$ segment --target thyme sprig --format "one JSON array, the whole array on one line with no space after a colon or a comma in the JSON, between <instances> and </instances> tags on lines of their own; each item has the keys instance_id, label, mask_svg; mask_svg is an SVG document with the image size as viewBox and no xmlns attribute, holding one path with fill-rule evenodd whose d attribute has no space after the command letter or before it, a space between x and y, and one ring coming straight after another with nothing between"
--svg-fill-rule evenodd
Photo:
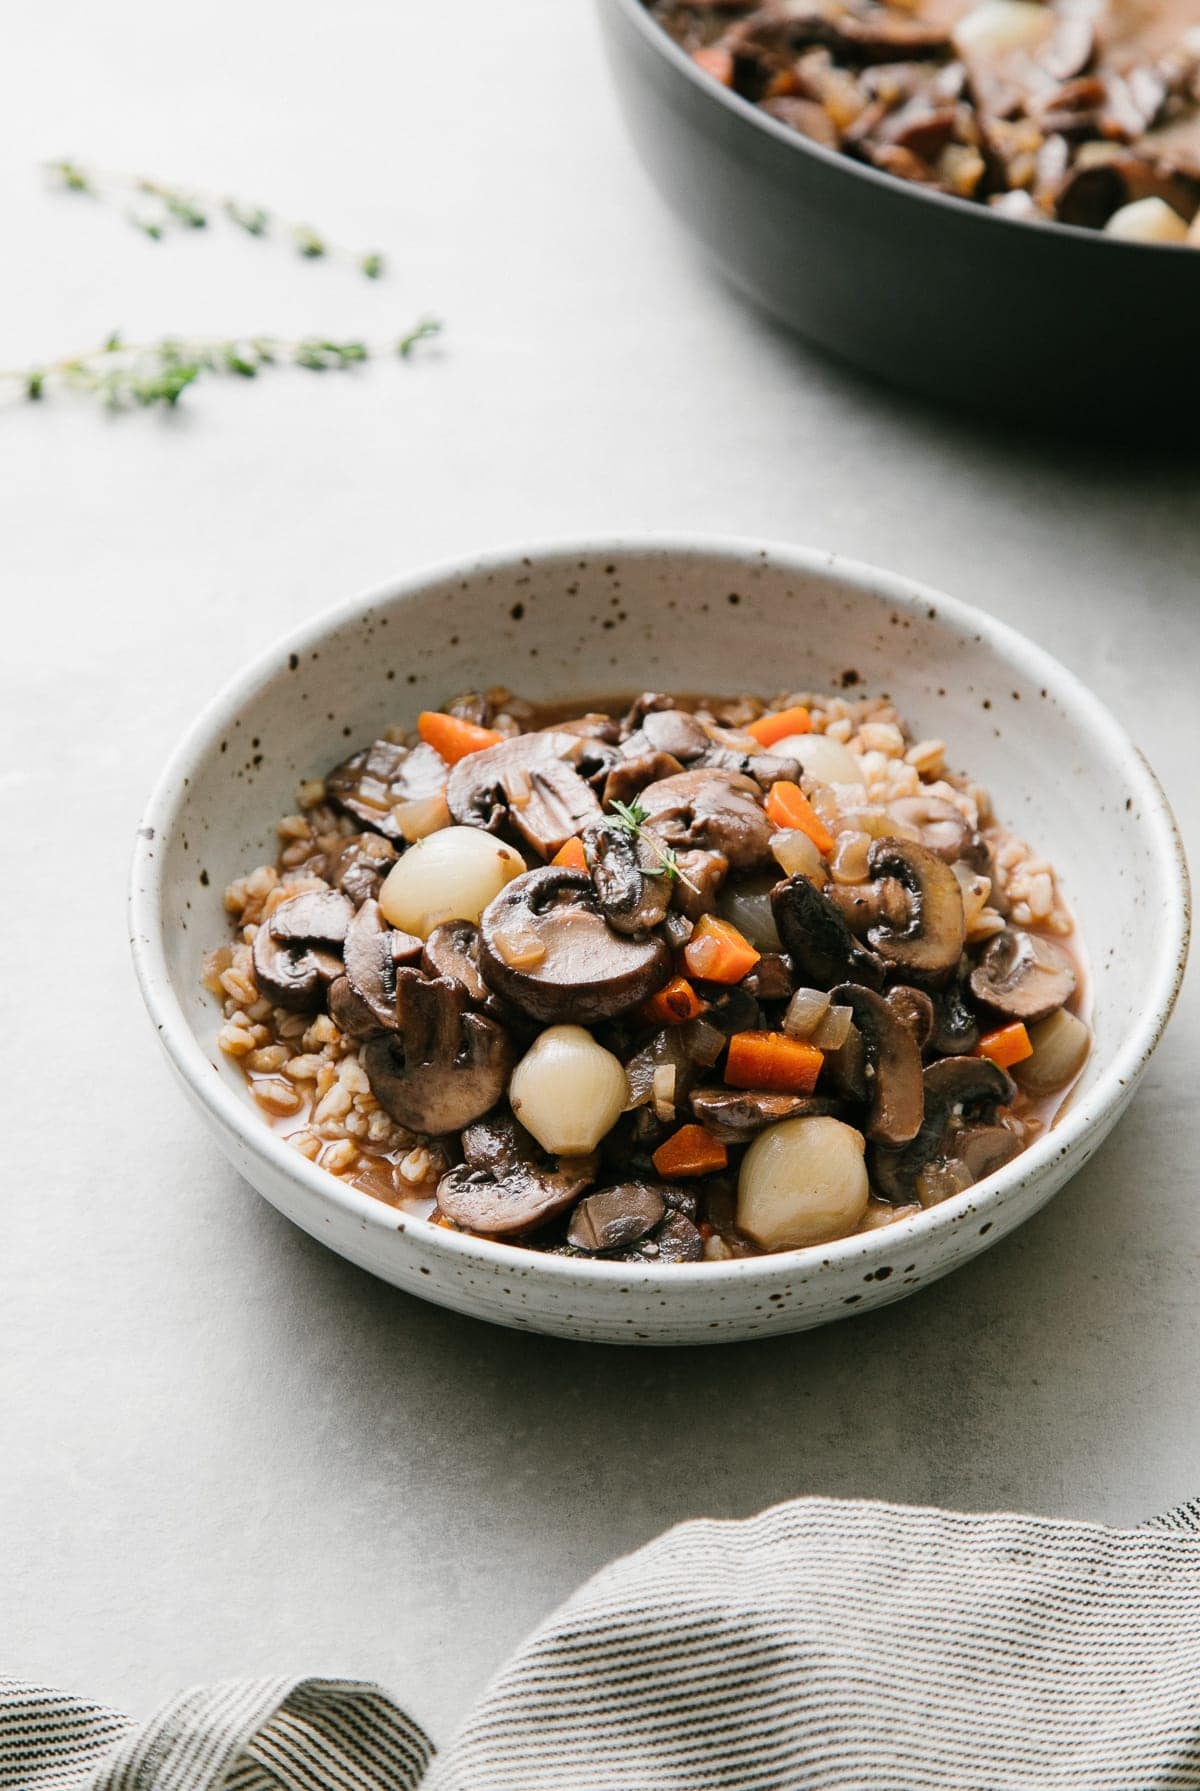
<instances>
[{"instance_id":1,"label":"thyme sprig","mask_svg":"<svg viewBox=\"0 0 1200 1791\"><path fill-rule=\"evenodd\" d=\"M361 252L344 249L308 224L279 217L261 205L226 194L170 184L152 177L87 167L71 159L63 158L44 164L47 175L60 189L115 206L132 226L152 241L162 241L170 233L207 229L214 219L224 219L229 225L251 237L285 242L301 259L334 261L353 267L361 276L376 281L387 271L383 255L375 250Z\"/></svg>"},{"instance_id":2,"label":"thyme sprig","mask_svg":"<svg viewBox=\"0 0 1200 1791\"><path fill-rule=\"evenodd\" d=\"M628 803L615 799L609 805L613 824L647 847L658 860L657 867L643 867L643 874L652 877L662 876L671 881L678 880L698 895L702 893L698 887L683 871L673 848L662 843L644 826L650 818L649 812L636 802Z\"/></svg>"},{"instance_id":3,"label":"thyme sprig","mask_svg":"<svg viewBox=\"0 0 1200 1791\"><path fill-rule=\"evenodd\" d=\"M251 379L271 367L292 366L315 372L343 371L371 360L399 357L407 360L419 344L437 334L441 325L434 319L423 319L400 337L375 343L359 338L341 340L315 336L290 340L269 336L233 337L166 337L146 343L128 343L115 331L98 349L21 369L0 370L0 381L13 399L40 400L56 389L95 398L112 411L155 407L173 409L189 386L204 376L221 375Z\"/></svg>"}]
</instances>

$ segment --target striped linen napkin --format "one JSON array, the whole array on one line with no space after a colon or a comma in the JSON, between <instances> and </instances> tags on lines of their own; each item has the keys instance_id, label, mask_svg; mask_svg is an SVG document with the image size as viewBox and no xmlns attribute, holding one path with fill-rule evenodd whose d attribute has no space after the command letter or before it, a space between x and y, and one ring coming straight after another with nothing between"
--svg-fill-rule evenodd
<instances>
[{"instance_id":1,"label":"striped linen napkin","mask_svg":"<svg viewBox=\"0 0 1200 1791\"><path fill-rule=\"evenodd\" d=\"M867 1503L802 1499L745 1522L689 1522L599 1573L534 1634L494 1682L442 1757L380 1687L322 1679L238 1682L186 1692L143 1726L60 1692L0 1680L0 1791L783 1791L1200 1791L1200 1501L1129 1532L1028 1516L961 1514Z\"/></svg>"}]
</instances>

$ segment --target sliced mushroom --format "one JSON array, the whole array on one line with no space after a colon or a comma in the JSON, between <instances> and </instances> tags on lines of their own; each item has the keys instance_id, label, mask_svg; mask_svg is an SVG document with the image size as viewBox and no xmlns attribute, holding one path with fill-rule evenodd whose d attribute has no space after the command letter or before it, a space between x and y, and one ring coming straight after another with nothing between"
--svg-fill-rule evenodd
<instances>
[{"instance_id":1,"label":"sliced mushroom","mask_svg":"<svg viewBox=\"0 0 1200 1791\"><path fill-rule=\"evenodd\" d=\"M914 1035L897 1013L879 993L857 984L843 984L831 991L834 1002L851 1008L854 1023L862 1037L868 1098L863 1132L875 1144L897 1147L910 1143L921 1127L924 1108L921 1056Z\"/></svg>"},{"instance_id":2,"label":"sliced mushroom","mask_svg":"<svg viewBox=\"0 0 1200 1791\"><path fill-rule=\"evenodd\" d=\"M753 968L742 980L742 987L758 1001L789 1001L793 993L795 985L791 964L786 956L777 952L764 952Z\"/></svg>"},{"instance_id":3,"label":"sliced mushroom","mask_svg":"<svg viewBox=\"0 0 1200 1791\"><path fill-rule=\"evenodd\" d=\"M422 965L427 975L451 980L461 986L472 1005L483 1006L495 1000L483 979L479 966L480 936L478 927L470 921L456 920L443 923L432 931L425 942L422 953Z\"/></svg>"},{"instance_id":4,"label":"sliced mushroom","mask_svg":"<svg viewBox=\"0 0 1200 1791\"><path fill-rule=\"evenodd\" d=\"M912 1034L919 1052L923 1053L931 1041L935 1023L935 1011L933 1002L928 994L909 985L897 984L888 991L886 998L888 1005Z\"/></svg>"},{"instance_id":5,"label":"sliced mushroom","mask_svg":"<svg viewBox=\"0 0 1200 1791\"><path fill-rule=\"evenodd\" d=\"M980 1035L979 1021L968 1000L962 969L954 980L936 992L933 999L934 1021L928 1044L933 1053L943 1056L965 1055L973 1051Z\"/></svg>"},{"instance_id":6,"label":"sliced mushroom","mask_svg":"<svg viewBox=\"0 0 1200 1791\"><path fill-rule=\"evenodd\" d=\"M367 900L377 898L384 879L397 857L396 849L384 835L370 831L350 836L332 857L328 880L358 908Z\"/></svg>"},{"instance_id":7,"label":"sliced mushroom","mask_svg":"<svg viewBox=\"0 0 1200 1791\"><path fill-rule=\"evenodd\" d=\"M960 1119L992 1125L998 1108L1012 1104L1017 1088L1005 1071L984 1057L945 1057L928 1065L924 1072L924 1116L918 1135L901 1150L875 1147L870 1164L872 1181L889 1200L901 1204L913 1200L919 1175L946 1153L949 1131Z\"/></svg>"},{"instance_id":8,"label":"sliced mushroom","mask_svg":"<svg viewBox=\"0 0 1200 1791\"><path fill-rule=\"evenodd\" d=\"M578 1249L598 1254L624 1247L645 1236L663 1219L668 1209L659 1189L648 1182L630 1181L599 1190L584 1197L576 1207L567 1230L567 1241Z\"/></svg>"},{"instance_id":9,"label":"sliced mushroom","mask_svg":"<svg viewBox=\"0 0 1200 1791\"><path fill-rule=\"evenodd\" d=\"M755 869L770 862L770 838L773 830L762 806L760 787L751 779L735 772L705 767L665 779L643 790L640 801L648 816L647 827L665 844L677 849L701 848L723 854L735 870Z\"/></svg>"},{"instance_id":10,"label":"sliced mushroom","mask_svg":"<svg viewBox=\"0 0 1200 1791\"><path fill-rule=\"evenodd\" d=\"M690 1217L679 1211L668 1211L666 1216L650 1235L617 1255L616 1260L631 1262L643 1261L660 1264L701 1261L704 1254L703 1237Z\"/></svg>"},{"instance_id":11,"label":"sliced mushroom","mask_svg":"<svg viewBox=\"0 0 1200 1791\"><path fill-rule=\"evenodd\" d=\"M839 884L831 881L824 891L824 898L836 908L855 937L862 940L867 938L872 927L881 923L896 927L906 924L908 916L907 898L902 885L894 878L889 877L865 884Z\"/></svg>"},{"instance_id":12,"label":"sliced mushroom","mask_svg":"<svg viewBox=\"0 0 1200 1791\"><path fill-rule=\"evenodd\" d=\"M344 950L344 974L332 986L329 993L330 1013L343 1032L362 1040L396 1028L397 1022L396 1001L398 968L414 962L421 954L421 941L414 936L388 927L376 901L368 898L354 916L346 930Z\"/></svg>"},{"instance_id":13,"label":"sliced mushroom","mask_svg":"<svg viewBox=\"0 0 1200 1791\"><path fill-rule=\"evenodd\" d=\"M506 1236L534 1230L566 1211L593 1181L596 1171L595 1157L558 1160L546 1157L511 1114L502 1113L466 1128L462 1137L465 1163L449 1171L439 1183L436 1200L441 1211L456 1224L483 1235Z\"/></svg>"},{"instance_id":14,"label":"sliced mushroom","mask_svg":"<svg viewBox=\"0 0 1200 1791\"><path fill-rule=\"evenodd\" d=\"M365 826L398 841L403 837L391 811L396 805L426 798L437 793L446 784L447 766L433 748L423 743L411 749L382 739L354 755L325 776L325 784L330 800Z\"/></svg>"},{"instance_id":15,"label":"sliced mushroom","mask_svg":"<svg viewBox=\"0 0 1200 1791\"><path fill-rule=\"evenodd\" d=\"M1018 1155L1022 1148L1021 1139L1006 1127L997 1125L967 1127L954 1141L954 1157L968 1169L972 1184L981 1181Z\"/></svg>"},{"instance_id":16,"label":"sliced mushroom","mask_svg":"<svg viewBox=\"0 0 1200 1791\"><path fill-rule=\"evenodd\" d=\"M951 864L961 859L967 859L972 850L976 835L965 816L948 800L927 794L894 800L889 804L889 812L894 819L914 828L920 833L921 843L938 857Z\"/></svg>"},{"instance_id":17,"label":"sliced mushroom","mask_svg":"<svg viewBox=\"0 0 1200 1791\"><path fill-rule=\"evenodd\" d=\"M1067 953L1050 939L1010 927L989 941L970 977L970 988L976 999L1009 1018L1029 1022L1043 1019L1066 1003L1075 990L1077 978Z\"/></svg>"},{"instance_id":18,"label":"sliced mushroom","mask_svg":"<svg viewBox=\"0 0 1200 1791\"><path fill-rule=\"evenodd\" d=\"M617 801L630 802L649 785L681 773L683 768L679 761L671 755L659 752L648 752L627 758L620 758L609 767L603 783L602 803L605 809L611 809Z\"/></svg>"},{"instance_id":19,"label":"sliced mushroom","mask_svg":"<svg viewBox=\"0 0 1200 1791\"><path fill-rule=\"evenodd\" d=\"M380 1106L397 1122L419 1133L441 1135L460 1130L494 1108L504 1092L513 1066L513 1050L505 1030L493 1021L465 1010L462 986L445 979L426 979L416 970L401 968L397 973L397 1031L366 1042L363 1060L372 1091Z\"/></svg>"},{"instance_id":20,"label":"sliced mushroom","mask_svg":"<svg viewBox=\"0 0 1200 1791\"><path fill-rule=\"evenodd\" d=\"M676 852L675 857L679 874L670 884L672 908L693 924L705 914L715 912L730 869L729 860L720 852L695 849Z\"/></svg>"},{"instance_id":21,"label":"sliced mushroom","mask_svg":"<svg viewBox=\"0 0 1200 1791\"><path fill-rule=\"evenodd\" d=\"M457 822L495 832L508 821L544 857L550 857L585 826L601 817L599 801L575 767L583 749L580 735L549 729L517 736L459 760L451 772L445 793L450 812Z\"/></svg>"},{"instance_id":22,"label":"sliced mushroom","mask_svg":"<svg viewBox=\"0 0 1200 1791\"><path fill-rule=\"evenodd\" d=\"M654 692L644 692L635 699L623 718L620 731L622 740L626 740L642 727L645 719L649 714L675 710L678 706L677 699L669 694Z\"/></svg>"},{"instance_id":23,"label":"sliced mushroom","mask_svg":"<svg viewBox=\"0 0 1200 1791\"><path fill-rule=\"evenodd\" d=\"M307 891L281 904L257 929L252 948L255 977L260 993L276 1005L292 1011L307 1012L320 1007L326 988L342 974L341 950L353 909L345 896L332 890Z\"/></svg>"},{"instance_id":24,"label":"sliced mushroom","mask_svg":"<svg viewBox=\"0 0 1200 1791\"><path fill-rule=\"evenodd\" d=\"M886 967L880 958L856 942L843 916L801 872L776 885L771 898L778 933L797 974L804 983L826 990L846 980L872 988L882 987Z\"/></svg>"},{"instance_id":25,"label":"sliced mushroom","mask_svg":"<svg viewBox=\"0 0 1200 1791\"><path fill-rule=\"evenodd\" d=\"M615 932L604 918L593 881L586 872L550 866L514 878L487 907L481 921L480 967L487 985L533 1018L550 1024L561 1021L584 1024L613 1017L641 1004L666 981L671 969L670 952L662 939L653 936L637 939Z\"/></svg>"},{"instance_id":26,"label":"sliced mushroom","mask_svg":"<svg viewBox=\"0 0 1200 1791\"><path fill-rule=\"evenodd\" d=\"M628 753L642 738L654 750L671 756L679 762L681 769L704 757L712 743L703 725L692 715L682 710L672 709L649 712L643 719L639 734L631 737L624 749Z\"/></svg>"},{"instance_id":27,"label":"sliced mushroom","mask_svg":"<svg viewBox=\"0 0 1200 1791\"><path fill-rule=\"evenodd\" d=\"M824 1097L731 1090L722 1087L706 1086L694 1090L689 1098L694 1117L715 1137L724 1143L744 1143L768 1126L788 1119L818 1115L842 1117L845 1110L841 1102Z\"/></svg>"},{"instance_id":28,"label":"sliced mushroom","mask_svg":"<svg viewBox=\"0 0 1200 1791\"><path fill-rule=\"evenodd\" d=\"M583 840L598 901L608 924L622 934L640 934L648 932L662 921L672 900L672 886L650 848L627 831L606 822L588 828Z\"/></svg>"},{"instance_id":29,"label":"sliced mushroom","mask_svg":"<svg viewBox=\"0 0 1200 1791\"><path fill-rule=\"evenodd\" d=\"M868 933L868 942L885 961L905 973L936 985L950 978L958 964L965 940L965 919L961 888L952 868L925 847L910 841L887 838L874 841L868 853L868 868L874 878L894 877L905 889L908 899L908 919L901 928L881 919Z\"/></svg>"}]
</instances>

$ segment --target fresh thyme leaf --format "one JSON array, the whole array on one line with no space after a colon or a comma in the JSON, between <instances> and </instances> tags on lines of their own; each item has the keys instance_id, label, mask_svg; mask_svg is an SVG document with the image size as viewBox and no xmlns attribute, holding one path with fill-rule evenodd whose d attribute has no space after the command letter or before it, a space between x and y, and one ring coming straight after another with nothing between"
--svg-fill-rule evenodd
<instances>
[{"instance_id":1,"label":"fresh thyme leaf","mask_svg":"<svg viewBox=\"0 0 1200 1791\"><path fill-rule=\"evenodd\" d=\"M96 350L23 369L0 370L0 387L6 382L13 396L38 401L56 388L92 396L109 409L174 408L186 389L204 375L223 375L251 379L270 366L289 365L315 372L346 370L383 357L408 356L417 342L436 334L441 325L427 318L398 339L373 344L360 338L342 339L313 337L291 340L262 336L239 338L182 338L170 336L146 343L130 344L115 330Z\"/></svg>"},{"instance_id":2,"label":"fresh thyme leaf","mask_svg":"<svg viewBox=\"0 0 1200 1791\"><path fill-rule=\"evenodd\" d=\"M205 230L214 218L224 217L232 226L255 238L285 239L302 258L338 260L367 279L379 280L387 270L383 255L375 250L364 252L342 249L307 224L279 219L264 207L230 195L172 185L151 177L85 167L64 157L45 164L46 174L64 191L81 194L120 209L128 222L151 241L162 241L169 232Z\"/></svg>"},{"instance_id":3,"label":"fresh thyme leaf","mask_svg":"<svg viewBox=\"0 0 1200 1791\"><path fill-rule=\"evenodd\" d=\"M696 894L701 893L697 885L683 872L674 849L661 843L643 824L650 818L649 812L637 802L628 803L615 798L610 804L611 818L617 827L645 845L659 861L656 867L642 867L643 875L681 881Z\"/></svg>"}]
</instances>

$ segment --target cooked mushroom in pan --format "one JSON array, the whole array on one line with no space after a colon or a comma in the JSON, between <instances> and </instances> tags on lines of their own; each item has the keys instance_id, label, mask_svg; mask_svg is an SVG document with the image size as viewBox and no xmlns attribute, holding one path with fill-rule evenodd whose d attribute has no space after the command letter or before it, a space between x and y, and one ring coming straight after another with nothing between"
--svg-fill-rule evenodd
<instances>
[{"instance_id":1,"label":"cooked mushroom in pan","mask_svg":"<svg viewBox=\"0 0 1200 1791\"><path fill-rule=\"evenodd\" d=\"M1074 928L1051 867L998 823L980 786L946 769L942 742L912 739L887 700L804 695L716 700L645 693L635 700L543 714L499 690L421 714L416 731L393 730L301 789L301 811L280 823L280 856L228 888L236 939L208 956L205 980L224 1005L220 1047L243 1066L258 1104L304 1155L368 1193L447 1228L538 1251L617 1264L682 1264L815 1246L916 1215L998 1171L1050 1125L1090 1051Z\"/></svg>"},{"instance_id":2,"label":"cooked mushroom in pan","mask_svg":"<svg viewBox=\"0 0 1200 1791\"><path fill-rule=\"evenodd\" d=\"M990 207L1009 218L1087 226L1124 241L1200 245L1200 15L1192 0L713 0L645 0L649 11L706 74L800 135L893 176Z\"/></svg>"}]
</instances>

